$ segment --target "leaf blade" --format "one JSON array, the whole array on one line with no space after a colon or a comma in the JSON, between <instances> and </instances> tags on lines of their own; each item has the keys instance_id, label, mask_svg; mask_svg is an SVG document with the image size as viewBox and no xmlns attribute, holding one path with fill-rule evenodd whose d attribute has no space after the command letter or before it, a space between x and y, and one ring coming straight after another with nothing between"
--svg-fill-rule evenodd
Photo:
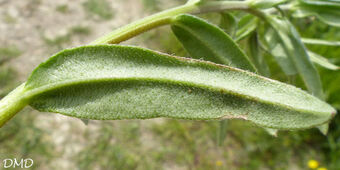
<instances>
[{"instance_id":1,"label":"leaf blade","mask_svg":"<svg viewBox=\"0 0 340 170\"><path fill-rule=\"evenodd\" d=\"M257 26L258 19L252 15L248 14L248 15L243 16L238 23L238 28L236 33L235 40L236 42L240 41L245 38L249 35L256 30Z\"/></svg>"},{"instance_id":2,"label":"leaf blade","mask_svg":"<svg viewBox=\"0 0 340 170\"><path fill-rule=\"evenodd\" d=\"M323 22L329 25L333 26L340 27L340 18L339 20L340 12L340 2L338 1L324 0L315 0L311 1L303 0L299 0L298 2L297 9L294 14L293 16L298 17L316 16L319 19Z\"/></svg>"},{"instance_id":3,"label":"leaf blade","mask_svg":"<svg viewBox=\"0 0 340 170\"><path fill-rule=\"evenodd\" d=\"M269 28L265 34L264 37L264 43L266 46L267 50L274 58L281 68L285 74L289 76L291 75L295 75L298 73L297 69L292 60L287 53L284 48L284 45L278 34L273 29Z\"/></svg>"},{"instance_id":4,"label":"leaf blade","mask_svg":"<svg viewBox=\"0 0 340 170\"><path fill-rule=\"evenodd\" d=\"M141 48L111 45L99 45L75 48L61 52L42 64L33 72L25 86L27 92L26 97L31 95L30 105L41 111L51 111L79 118L92 119L127 119L163 117L199 120L209 120L233 118L241 118L246 119L260 126L278 129L296 129L307 128L328 122L336 111L327 104L308 94L292 86L262 77L252 73L229 67L208 62L165 55Z\"/></svg>"},{"instance_id":5,"label":"leaf blade","mask_svg":"<svg viewBox=\"0 0 340 170\"><path fill-rule=\"evenodd\" d=\"M308 51L309 56L311 57L311 61L312 61L325 68L332 70L339 70L340 68L340 67L332 63L325 58L320 55L315 53L311 51Z\"/></svg>"},{"instance_id":6,"label":"leaf blade","mask_svg":"<svg viewBox=\"0 0 340 170\"><path fill-rule=\"evenodd\" d=\"M267 16L267 20L271 25L280 37L285 51L289 57L293 62L298 72L301 76L309 92L314 95L322 99L324 98L324 94L322 88L320 77L315 67L311 61L306 48L302 42L301 43L300 37L298 33L293 26L289 21L285 19L281 19L277 17Z\"/></svg>"},{"instance_id":7,"label":"leaf blade","mask_svg":"<svg viewBox=\"0 0 340 170\"><path fill-rule=\"evenodd\" d=\"M330 41L318 39L304 38L301 39L303 43L307 44L318 45L333 46L340 46L340 41Z\"/></svg>"},{"instance_id":8,"label":"leaf blade","mask_svg":"<svg viewBox=\"0 0 340 170\"><path fill-rule=\"evenodd\" d=\"M208 61L212 61L216 63L224 64L251 71L255 71L255 68L244 53L232 39L232 38L225 33L221 29L198 18L190 15L180 15L175 17L173 21L171 26L172 30L180 42L193 58L203 59Z\"/></svg>"},{"instance_id":9,"label":"leaf blade","mask_svg":"<svg viewBox=\"0 0 340 170\"><path fill-rule=\"evenodd\" d=\"M260 47L257 35L255 32L249 39L248 42L248 46L250 54L251 55L249 55L254 64L258 71L260 75L262 75L266 77L270 77L270 70L268 65L263 55L261 54Z\"/></svg>"},{"instance_id":10,"label":"leaf blade","mask_svg":"<svg viewBox=\"0 0 340 170\"><path fill-rule=\"evenodd\" d=\"M221 16L219 24L220 29L221 28L232 37L234 38L235 30L236 32L237 22L235 16L234 16L231 14L227 12L221 12L220 14Z\"/></svg>"}]
</instances>

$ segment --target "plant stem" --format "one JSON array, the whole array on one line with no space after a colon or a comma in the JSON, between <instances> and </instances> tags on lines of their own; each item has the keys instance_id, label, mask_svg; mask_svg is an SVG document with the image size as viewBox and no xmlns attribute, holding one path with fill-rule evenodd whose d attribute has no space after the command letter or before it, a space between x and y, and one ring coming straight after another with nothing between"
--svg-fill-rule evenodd
<instances>
[{"instance_id":1,"label":"plant stem","mask_svg":"<svg viewBox=\"0 0 340 170\"><path fill-rule=\"evenodd\" d=\"M158 13L134 22L118 29L94 41L89 44L116 44L129 39L135 36L152 29L160 26L170 24L173 17L177 15L186 13L195 14L211 12L215 12L227 10L241 10L249 12L252 12L252 10L249 6L247 1L211 1L209 2L187 3L187 4Z\"/></svg>"},{"instance_id":2,"label":"plant stem","mask_svg":"<svg viewBox=\"0 0 340 170\"><path fill-rule=\"evenodd\" d=\"M17 113L25 107L28 103L28 101L23 97L24 91L24 87L25 83L24 83L18 87L9 94L4 98L1 100L0 101L0 128L10 119Z\"/></svg>"}]
</instances>

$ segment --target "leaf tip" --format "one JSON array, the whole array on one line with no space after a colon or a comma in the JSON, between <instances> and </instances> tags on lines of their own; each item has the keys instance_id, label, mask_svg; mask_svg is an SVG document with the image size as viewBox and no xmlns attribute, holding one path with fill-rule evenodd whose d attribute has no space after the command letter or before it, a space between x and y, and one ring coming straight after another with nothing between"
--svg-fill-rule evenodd
<instances>
[{"instance_id":1,"label":"leaf tip","mask_svg":"<svg viewBox=\"0 0 340 170\"><path fill-rule=\"evenodd\" d=\"M268 134L272 136L277 137L278 133L278 130L277 129L265 128L264 128Z\"/></svg>"},{"instance_id":2,"label":"leaf tip","mask_svg":"<svg viewBox=\"0 0 340 170\"><path fill-rule=\"evenodd\" d=\"M329 126L329 124L328 123L318 126L317 127L322 134L326 136L328 132Z\"/></svg>"},{"instance_id":3,"label":"leaf tip","mask_svg":"<svg viewBox=\"0 0 340 170\"><path fill-rule=\"evenodd\" d=\"M87 126L89 124L89 120L87 119L80 119L84 124L85 125Z\"/></svg>"}]
</instances>

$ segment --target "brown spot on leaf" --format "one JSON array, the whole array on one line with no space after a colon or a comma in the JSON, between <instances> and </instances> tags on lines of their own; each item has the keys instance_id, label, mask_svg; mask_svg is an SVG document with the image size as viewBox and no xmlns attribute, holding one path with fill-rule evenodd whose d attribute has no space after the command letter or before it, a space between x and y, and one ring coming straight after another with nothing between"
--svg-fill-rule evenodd
<instances>
[{"instance_id":1,"label":"brown spot on leaf","mask_svg":"<svg viewBox=\"0 0 340 170\"><path fill-rule=\"evenodd\" d=\"M241 119L248 120L247 116L243 115L227 115L220 118L221 119L223 120L224 119Z\"/></svg>"}]
</instances>

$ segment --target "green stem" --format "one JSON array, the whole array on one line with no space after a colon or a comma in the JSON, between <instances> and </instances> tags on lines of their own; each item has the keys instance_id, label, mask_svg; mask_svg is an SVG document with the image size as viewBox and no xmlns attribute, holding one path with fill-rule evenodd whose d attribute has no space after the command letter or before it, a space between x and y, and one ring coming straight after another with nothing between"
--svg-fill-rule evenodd
<instances>
[{"instance_id":1,"label":"green stem","mask_svg":"<svg viewBox=\"0 0 340 170\"><path fill-rule=\"evenodd\" d=\"M25 83L21 85L14 90L4 98L0 101L0 128L10 119L18 112L24 108L28 103L28 101L24 98L23 97L24 91L24 87Z\"/></svg>"},{"instance_id":2,"label":"green stem","mask_svg":"<svg viewBox=\"0 0 340 170\"><path fill-rule=\"evenodd\" d=\"M228 120L223 120L219 121L219 126L217 132L217 142L218 146L222 146L227 134L228 122Z\"/></svg>"},{"instance_id":3,"label":"green stem","mask_svg":"<svg viewBox=\"0 0 340 170\"><path fill-rule=\"evenodd\" d=\"M177 15L186 13L195 14L220 11L229 10L241 10L249 12L252 12L252 10L249 6L247 1L212 1L210 2L188 3L184 5L161 12L142 19L134 22L118 29L94 41L89 44L116 44L129 39L135 36L152 29L160 26L170 24L173 17Z\"/></svg>"}]
</instances>

